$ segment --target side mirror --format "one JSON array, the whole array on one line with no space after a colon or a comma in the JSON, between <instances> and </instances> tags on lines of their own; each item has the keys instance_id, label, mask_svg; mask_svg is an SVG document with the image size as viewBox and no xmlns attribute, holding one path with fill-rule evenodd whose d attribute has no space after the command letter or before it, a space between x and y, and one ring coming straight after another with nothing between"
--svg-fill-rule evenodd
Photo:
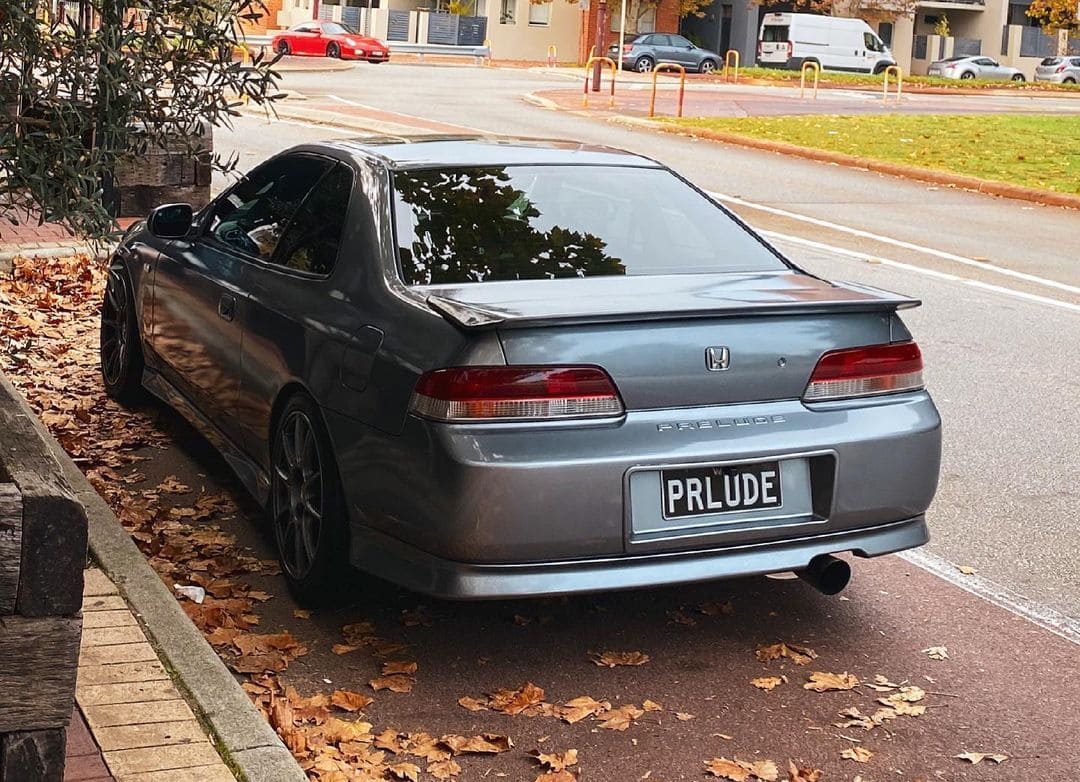
<instances>
[{"instance_id":1,"label":"side mirror","mask_svg":"<svg viewBox=\"0 0 1080 782\"><path fill-rule=\"evenodd\" d=\"M151 211L148 221L148 228L151 234L159 238L168 239L175 239L187 236L192 227L194 213L190 204L168 204L157 207Z\"/></svg>"}]
</instances>

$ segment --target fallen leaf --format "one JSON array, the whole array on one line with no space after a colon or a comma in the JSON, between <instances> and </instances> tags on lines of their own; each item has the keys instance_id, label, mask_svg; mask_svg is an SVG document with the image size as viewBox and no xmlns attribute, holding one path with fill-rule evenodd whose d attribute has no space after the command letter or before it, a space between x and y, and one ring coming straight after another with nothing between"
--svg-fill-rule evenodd
<instances>
[{"instance_id":1,"label":"fallen leaf","mask_svg":"<svg viewBox=\"0 0 1080 782\"><path fill-rule=\"evenodd\" d=\"M620 652L614 651L605 651L601 653L589 653L589 659L598 666L612 668L619 666L639 666L648 663L650 659L649 655L643 653L639 651Z\"/></svg>"},{"instance_id":2,"label":"fallen leaf","mask_svg":"<svg viewBox=\"0 0 1080 782\"><path fill-rule=\"evenodd\" d=\"M361 647L357 645L341 644L334 644L331 648L332 653L336 655L343 655L355 651Z\"/></svg>"},{"instance_id":3,"label":"fallen leaf","mask_svg":"<svg viewBox=\"0 0 1080 782\"><path fill-rule=\"evenodd\" d=\"M700 604L696 609L701 613L708 616L714 616L729 615L733 613L733 604L729 601L722 602L714 601L710 601Z\"/></svg>"},{"instance_id":4,"label":"fallen leaf","mask_svg":"<svg viewBox=\"0 0 1080 782\"><path fill-rule=\"evenodd\" d=\"M541 704L544 697L544 690L529 681L521 687L515 690L499 690L490 696L487 704L488 708L513 716L518 714L528 708Z\"/></svg>"},{"instance_id":5,"label":"fallen leaf","mask_svg":"<svg viewBox=\"0 0 1080 782\"><path fill-rule=\"evenodd\" d=\"M632 722L640 717L645 713L632 704L626 704L613 709L603 714L604 719L599 723L599 727L611 730L624 731L628 729Z\"/></svg>"},{"instance_id":6,"label":"fallen leaf","mask_svg":"<svg viewBox=\"0 0 1080 782\"><path fill-rule=\"evenodd\" d=\"M943 646L933 646L922 650L923 652L927 654L930 659L937 660L944 660L949 658L947 647Z\"/></svg>"},{"instance_id":7,"label":"fallen leaf","mask_svg":"<svg viewBox=\"0 0 1080 782\"><path fill-rule=\"evenodd\" d=\"M788 782L820 782L823 774L821 770L808 767L798 767L793 761L789 761L789 778Z\"/></svg>"},{"instance_id":8,"label":"fallen leaf","mask_svg":"<svg viewBox=\"0 0 1080 782\"><path fill-rule=\"evenodd\" d=\"M310 619L311 614L310 610L304 609L294 609L293 614L294 618L305 620Z\"/></svg>"},{"instance_id":9,"label":"fallen leaf","mask_svg":"<svg viewBox=\"0 0 1080 782\"><path fill-rule=\"evenodd\" d=\"M689 721L695 718L695 715L683 712L676 712L676 718L681 721Z\"/></svg>"},{"instance_id":10,"label":"fallen leaf","mask_svg":"<svg viewBox=\"0 0 1080 782\"><path fill-rule=\"evenodd\" d=\"M427 772L436 778L442 780L454 777L461 773L461 766L455 761L450 759L427 764Z\"/></svg>"},{"instance_id":11,"label":"fallen leaf","mask_svg":"<svg viewBox=\"0 0 1080 782\"><path fill-rule=\"evenodd\" d=\"M996 764L1000 764L1007 760L1009 756L1002 754L981 753L971 752L966 752L953 756L959 759L969 762L974 765L981 763L984 759L992 761Z\"/></svg>"},{"instance_id":12,"label":"fallen leaf","mask_svg":"<svg viewBox=\"0 0 1080 782\"><path fill-rule=\"evenodd\" d=\"M458 701L459 705L471 711L479 711L487 709L487 702L482 700L467 696L462 696Z\"/></svg>"},{"instance_id":13,"label":"fallen leaf","mask_svg":"<svg viewBox=\"0 0 1080 782\"><path fill-rule=\"evenodd\" d=\"M754 652L759 662L766 662L783 657L790 659L798 665L805 665L818 656L813 650L807 647L794 644L779 643L760 647Z\"/></svg>"},{"instance_id":14,"label":"fallen leaf","mask_svg":"<svg viewBox=\"0 0 1080 782\"><path fill-rule=\"evenodd\" d=\"M958 565L957 570L961 573L965 575L972 575L977 572L975 568L969 566L963 565Z\"/></svg>"},{"instance_id":15,"label":"fallen leaf","mask_svg":"<svg viewBox=\"0 0 1080 782\"><path fill-rule=\"evenodd\" d=\"M818 692L851 690L860 683L857 677L846 672L839 674L824 672L812 672L808 682L803 685L805 689Z\"/></svg>"},{"instance_id":16,"label":"fallen leaf","mask_svg":"<svg viewBox=\"0 0 1080 782\"><path fill-rule=\"evenodd\" d=\"M844 750L840 753L842 758L852 760L861 763L869 762L873 756L872 752L864 747L860 746L855 746Z\"/></svg>"},{"instance_id":17,"label":"fallen leaf","mask_svg":"<svg viewBox=\"0 0 1080 782\"><path fill-rule=\"evenodd\" d=\"M562 753L542 753L538 750L533 750L527 753L543 766L552 771L558 772L577 764L577 755L578 753L576 749L570 749Z\"/></svg>"},{"instance_id":18,"label":"fallen leaf","mask_svg":"<svg viewBox=\"0 0 1080 782\"><path fill-rule=\"evenodd\" d=\"M610 701L598 701L588 696L581 696L565 703L557 709L559 717L564 721L570 724L578 722L587 717L603 713L611 709Z\"/></svg>"},{"instance_id":19,"label":"fallen leaf","mask_svg":"<svg viewBox=\"0 0 1080 782\"><path fill-rule=\"evenodd\" d=\"M376 691L387 689L393 692L400 693L406 693L411 692L414 681L411 677L401 674L397 675L378 677L369 680L369 685Z\"/></svg>"},{"instance_id":20,"label":"fallen leaf","mask_svg":"<svg viewBox=\"0 0 1080 782\"><path fill-rule=\"evenodd\" d=\"M455 755L468 753L481 754L495 754L505 752L514 746L510 737L489 733L467 737L459 735L444 735L437 742L446 747Z\"/></svg>"},{"instance_id":21,"label":"fallen leaf","mask_svg":"<svg viewBox=\"0 0 1080 782\"><path fill-rule=\"evenodd\" d=\"M399 674L412 674L416 673L418 667L416 662L396 661L385 661L382 666L382 672L383 676L389 676Z\"/></svg>"},{"instance_id":22,"label":"fallen leaf","mask_svg":"<svg viewBox=\"0 0 1080 782\"><path fill-rule=\"evenodd\" d=\"M757 780L764 782L777 782L779 771L775 764L769 760L750 762L734 759L720 758L712 759L705 762L707 771L713 776L728 780L732 782L745 782Z\"/></svg>"},{"instance_id":23,"label":"fallen leaf","mask_svg":"<svg viewBox=\"0 0 1080 782\"><path fill-rule=\"evenodd\" d=\"M373 702L372 698L363 694L355 692L342 690L335 690L332 694L330 702L334 706L345 711L352 712L361 710Z\"/></svg>"},{"instance_id":24,"label":"fallen leaf","mask_svg":"<svg viewBox=\"0 0 1080 782\"><path fill-rule=\"evenodd\" d=\"M563 769L562 771L551 771L540 774L535 778L534 782L576 782L576 779L572 773Z\"/></svg>"},{"instance_id":25,"label":"fallen leaf","mask_svg":"<svg viewBox=\"0 0 1080 782\"><path fill-rule=\"evenodd\" d=\"M407 762L404 762L393 765L387 767L390 773L395 777L402 780L410 780L410 782L418 782L418 776L421 769L415 764Z\"/></svg>"},{"instance_id":26,"label":"fallen leaf","mask_svg":"<svg viewBox=\"0 0 1080 782\"><path fill-rule=\"evenodd\" d=\"M647 712L656 712L663 711L663 706L660 704L650 700L646 699L642 705L642 709Z\"/></svg>"},{"instance_id":27,"label":"fallen leaf","mask_svg":"<svg viewBox=\"0 0 1080 782\"><path fill-rule=\"evenodd\" d=\"M767 691L771 691L781 684L786 682L786 677L762 677L756 678L751 681L752 685L760 689Z\"/></svg>"}]
</instances>

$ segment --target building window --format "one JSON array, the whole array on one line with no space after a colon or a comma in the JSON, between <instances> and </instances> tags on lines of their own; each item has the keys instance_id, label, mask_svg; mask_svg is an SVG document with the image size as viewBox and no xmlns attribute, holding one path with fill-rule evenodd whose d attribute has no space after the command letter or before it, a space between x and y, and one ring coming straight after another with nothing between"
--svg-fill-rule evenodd
<instances>
[{"instance_id":1,"label":"building window","mask_svg":"<svg viewBox=\"0 0 1080 782\"><path fill-rule=\"evenodd\" d=\"M528 22L530 26L548 26L550 21L551 6L550 2L543 2L537 3L530 0L529 7L529 18Z\"/></svg>"},{"instance_id":2,"label":"building window","mask_svg":"<svg viewBox=\"0 0 1080 782\"><path fill-rule=\"evenodd\" d=\"M891 46L892 44L893 32L894 26L892 22L880 22L878 28L878 35L882 42L887 46Z\"/></svg>"},{"instance_id":3,"label":"building window","mask_svg":"<svg viewBox=\"0 0 1080 782\"><path fill-rule=\"evenodd\" d=\"M500 24L514 24L515 22L516 0L501 0L500 13L499 20Z\"/></svg>"},{"instance_id":4,"label":"building window","mask_svg":"<svg viewBox=\"0 0 1080 782\"><path fill-rule=\"evenodd\" d=\"M656 16L656 7L651 7L638 19L638 32L643 33L655 32Z\"/></svg>"}]
</instances>

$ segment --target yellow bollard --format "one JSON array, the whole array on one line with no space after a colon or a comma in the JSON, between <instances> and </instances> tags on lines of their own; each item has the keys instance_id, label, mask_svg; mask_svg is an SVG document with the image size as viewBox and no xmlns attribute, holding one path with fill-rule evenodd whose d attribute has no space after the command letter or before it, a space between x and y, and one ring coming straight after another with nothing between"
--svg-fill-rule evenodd
<instances>
[{"instance_id":1,"label":"yellow bollard","mask_svg":"<svg viewBox=\"0 0 1080 782\"><path fill-rule=\"evenodd\" d=\"M679 87L677 116L682 118L686 76L686 71L684 67L678 64L662 63L655 67L652 73L652 88L649 111L649 118L655 117L655 106L657 86L657 77L662 70L669 70L677 72L680 80Z\"/></svg>"},{"instance_id":2,"label":"yellow bollard","mask_svg":"<svg viewBox=\"0 0 1080 782\"><path fill-rule=\"evenodd\" d=\"M740 60L740 53L736 50L730 49L725 53L724 70L724 74L725 79L737 83ZM734 65L734 78L729 78L729 65L732 61Z\"/></svg>"},{"instance_id":3,"label":"yellow bollard","mask_svg":"<svg viewBox=\"0 0 1080 782\"><path fill-rule=\"evenodd\" d=\"M615 106L615 86L617 71L617 65L610 57L594 57L589 58L585 65L585 78L583 94L583 107L588 108L588 99L590 75L589 71L594 62L598 62L611 68L611 84L610 91L609 108Z\"/></svg>"},{"instance_id":4,"label":"yellow bollard","mask_svg":"<svg viewBox=\"0 0 1080 782\"><path fill-rule=\"evenodd\" d=\"M816 100L820 70L820 66L817 62L809 61L805 61L802 65L800 73L800 98L803 99L805 92L805 86L806 74L808 70L813 70L813 76L812 97Z\"/></svg>"},{"instance_id":5,"label":"yellow bollard","mask_svg":"<svg viewBox=\"0 0 1080 782\"><path fill-rule=\"evenodd\" d=\"M897 65L890 65L883 72L884 76L883 91L883 101L888 101L889 95L889 78L891 73L896 75L896 99L899 103L902 93L902 69Z\"/></svg>"}]
</instances>

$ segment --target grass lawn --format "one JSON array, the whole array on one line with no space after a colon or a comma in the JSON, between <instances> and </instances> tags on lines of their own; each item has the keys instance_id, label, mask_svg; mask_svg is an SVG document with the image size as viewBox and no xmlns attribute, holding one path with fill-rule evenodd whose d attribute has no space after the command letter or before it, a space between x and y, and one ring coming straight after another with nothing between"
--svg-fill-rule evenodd
<instances>
[{"instance_id":1,"label":"grass lawn","mask_svg":"<svg viewBox=\"0 0 1080 782\"><path fill-rule=\"evenodd\" d=\"M1060 91L1080 93L1080 85L1062 85L1046 82L1022 82L948 79L939 77L912 75L904 73L903 80L905 85L918 85L954 89L999 89L1029 91ZM859 74L822 71L819 78L819 85L852 85L873 87L881 90L884 76L880 75ZM798 83L800 79L800 71L751 66L739 69L739 79L760 79ZM812 75L807 73L807 84L812 83ZM895 80L890 78L891 89L895 90Z\"/></svg>"},{"instance_id":2,"label":"grass lawn","mask_svg":"<svg viewBox=\"0 0 1080 782\"><path fill-rule=\"evenodd\" d=\"M911 165L1064 193L1080 194L1080 116L1004 115L888 115L671 119L666 121L689 129L702 128Z\"/></svg>"}]
</instances>

